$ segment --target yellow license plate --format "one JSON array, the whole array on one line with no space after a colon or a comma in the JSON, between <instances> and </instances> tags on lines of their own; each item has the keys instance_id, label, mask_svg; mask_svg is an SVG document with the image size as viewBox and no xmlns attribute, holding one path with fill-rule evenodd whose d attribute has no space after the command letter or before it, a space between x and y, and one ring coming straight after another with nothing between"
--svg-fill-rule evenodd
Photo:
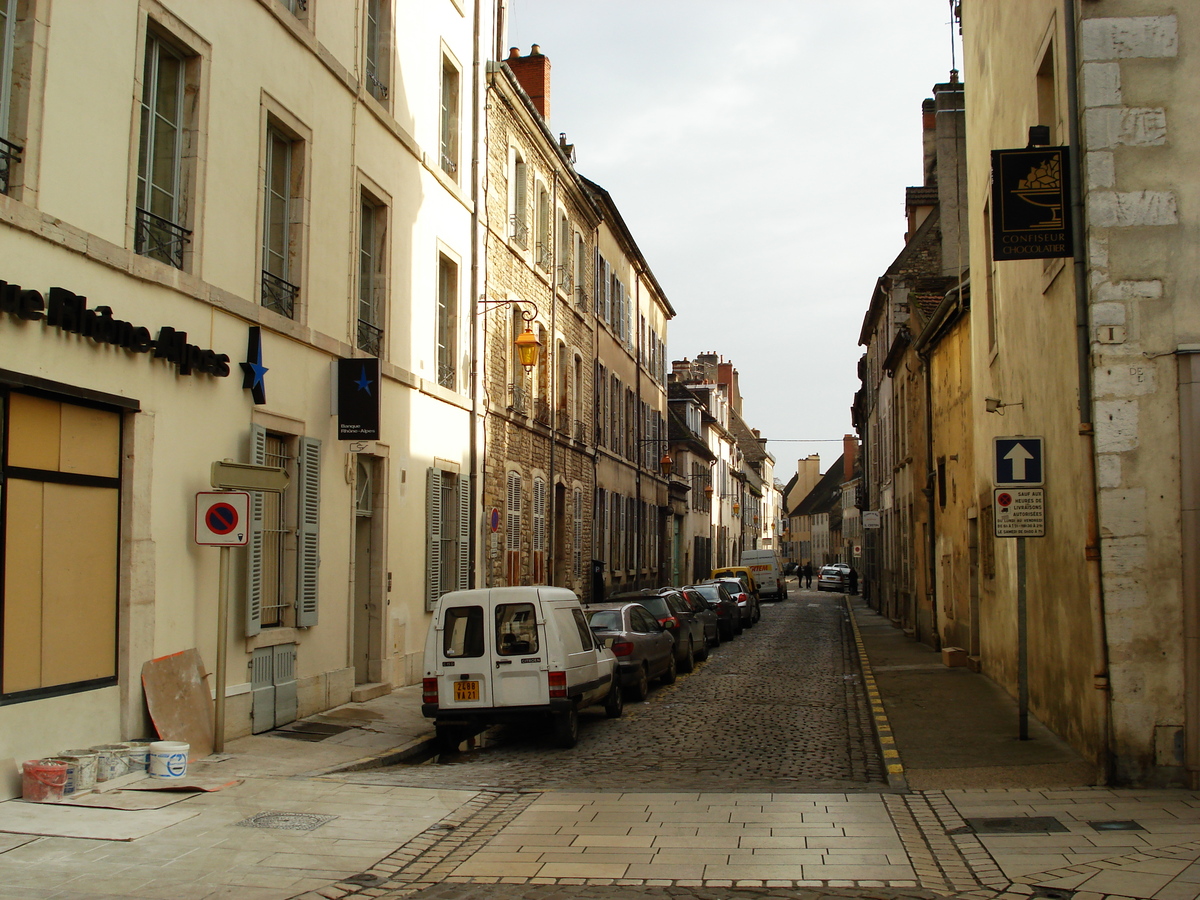
<instances>
[{"instance_id":1,"label":"yellow license plate","mask_svg":"<svg viewBox=\"0 0 1200 900\"><path fill-rule=\"evenodd\" d=\"M454 681L454 698L455 702L479 701L479 681Z\"/></svg>"}]
</instances>

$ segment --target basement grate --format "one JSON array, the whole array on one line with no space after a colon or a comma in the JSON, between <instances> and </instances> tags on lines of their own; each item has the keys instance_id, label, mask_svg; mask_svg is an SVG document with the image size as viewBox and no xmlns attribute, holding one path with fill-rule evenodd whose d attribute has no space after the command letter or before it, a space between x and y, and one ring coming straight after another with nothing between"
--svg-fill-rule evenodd
<instances>
[{"instance_id":1,"label":"basement grate","mask_svg":"<svg viewBox=\"0 0 1200 900\"><path fill-rule=\"evenodd\" d=\"M966 820L976 834L1028 834L1051 833L1065 833L1069 830L1054 817L1016 817L970 818Z\"/></svg>"},{"instance_id":2,"label":"basement grate","mask_svg":"<svg viewBox=\"0 0 1200 900\"><path fill-rule=\"evenodd\" d=\"M1140 824L1132 820L1114 820L1110 821L1090 821L1086 823L1098 832L1113 831L1141 831L1145 830Z\"/></svg>"},{"instance_id":3,"label":"basement grate","mask_svg":"<svg viewBox=\"0 0 1200 900\"><path fill-rule=\"evenodd\" d=\"M268 735L312 742L317 742L352 729L351 726L338 725L331 723L309 722L296 722L282 728L271 731Z\"/></svg>"},{"instance_id":4,"label":"basement grate","mask_svg":"<svg viewBox=\"0 0 1200 900\"><path fill-rule=\"evenodd\" d=\"M337 818L335 815L324 815L305 813L264 811L236 823L237 826L293 831L311 831Z\"/></svg>"}]
</instances>

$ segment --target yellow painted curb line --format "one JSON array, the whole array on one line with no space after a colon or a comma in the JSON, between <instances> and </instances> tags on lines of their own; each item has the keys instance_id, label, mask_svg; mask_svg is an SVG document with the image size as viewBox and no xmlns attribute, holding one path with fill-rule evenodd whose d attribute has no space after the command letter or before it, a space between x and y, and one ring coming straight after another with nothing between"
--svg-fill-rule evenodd
<instances>
[{"instance_id":1,"label":"yellow painted curb line","mask_svg":"<svg viewBox=\"0 0 1200 900\"><path fill-rule=\"evenodd\" d=\"M895 746L895 742L885 708L874 677L854 611L848 595L843 595L845 606L852 627L867 696L871 707L872 719L878 746L884 760L889 787L907 792L908 787L899 753Z\"/></svg>"}]
</instances>

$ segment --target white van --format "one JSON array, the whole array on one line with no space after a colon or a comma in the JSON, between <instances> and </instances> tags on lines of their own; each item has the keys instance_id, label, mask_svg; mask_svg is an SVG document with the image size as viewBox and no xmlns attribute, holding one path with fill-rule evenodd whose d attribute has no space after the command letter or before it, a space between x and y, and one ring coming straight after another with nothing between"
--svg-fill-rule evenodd
<instances>
[{"instance_id":1,"label":"white van","mask_svg":"<svg viewBox=\"0 0 1200 900\"><path fill-rule=\"evenodd\" d=\"M762 598L771 598L782 601L787 599L787 587L781 561L775 550L769 549L750 549L742 551L740 565L750 569L757 583Z\"/></svg>"},{"instance_id":2,"label":"white van","mask_svg":"<svg viewBox=\"0 0 1200 900\"><path fill-rule=\"evenodd\" d=\"M571 590L545 586L516 586L450 592L442 596L435 609L425 648L422 713L435 721L439 746L450 751L476 731L493 724L534 719L550 720L558 746L571 748L578 738L579 710L602 702L608 717L619 717L624 709L614 654L597 642L584 617L579 600Z\"/></svg>"}]
</instances>

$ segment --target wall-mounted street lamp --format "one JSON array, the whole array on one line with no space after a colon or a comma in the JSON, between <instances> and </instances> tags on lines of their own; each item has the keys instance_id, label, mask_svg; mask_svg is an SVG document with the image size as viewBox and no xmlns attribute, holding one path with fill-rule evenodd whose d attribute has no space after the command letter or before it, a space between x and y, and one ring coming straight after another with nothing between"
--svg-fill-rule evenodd
<instances>
[{"instance_id":1,"label":"wall-mounted street lamp","mask_svg":"<svg viewBox=\"0 0 1200 900\"><path fill-rule=\"evenodd\" d=\"M537 310L535 305L528 301L515 300L480 300L478 304L486 310L495 307L515 306L520 313L522 319L525 323L525 330L513 340L521 366L527 371L533 368L537 363L542 344L532 330L531 325L536 319ZM529 311L524 308L525 304L529 304Z\"/></svg>"},{"instance_id":2,"label":"wall-mounted street lamp","mask_svg":"<svg viewBox=\"0 0 1200 900\"><path fill-rule=\"evenodd\" d=\"M658 462L660 471L663 476L668 477L671 475L674 463L665 446L664 447L663 453ZM637 441L638 446L648 443L653 443L667 445L668 440L660 438L649 438Z\"/></svg>"}]
</instances>

